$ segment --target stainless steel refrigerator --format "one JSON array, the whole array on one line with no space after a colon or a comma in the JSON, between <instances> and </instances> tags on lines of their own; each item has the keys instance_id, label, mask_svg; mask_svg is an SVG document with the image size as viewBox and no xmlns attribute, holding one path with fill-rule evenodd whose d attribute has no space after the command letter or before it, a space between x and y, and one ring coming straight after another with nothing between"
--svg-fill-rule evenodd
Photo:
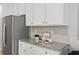
<instances>
[{"instance_id":1,"label":"stainless steel refrigerator","mask_svg":"<svg viewBox=\"0 0 79 59\"><path fill-rule=\"evenodd\" d=\"M25 21L25 15L15 16L13 15L9 15L11 16L7 16L3 17L3 26L2 24L3 30L3 37L2 41L3 49L3 54L6 55L17 55L18 53L18 40L22 39L26 39L26 34Z\"/></svg>"}]
</instances>

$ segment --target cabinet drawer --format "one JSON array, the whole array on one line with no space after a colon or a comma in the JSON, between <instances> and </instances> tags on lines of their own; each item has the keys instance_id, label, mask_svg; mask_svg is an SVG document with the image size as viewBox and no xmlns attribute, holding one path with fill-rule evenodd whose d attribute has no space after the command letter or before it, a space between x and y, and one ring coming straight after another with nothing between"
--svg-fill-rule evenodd
<instances>
[{"instance_id":1,"label":"cabinet drawer","mask_svg":"<svg viewBox=\"0 0 79 59\"><path fill-rule=\"evenodd\" d=\"M19 51L19 54L22 55L30 55L34 54L31 50L27 50L26 49Z\"/></svg>"},{"instance_id":2,"label":"cabinet drawer","mask_svg":"<svg viewBox=\"0 0 79 59\"><path fill-rule=\"evenodd\" d=\"M44 55L59 55L61 53L58 51L52 50L46 49L48 48L44 48L41 50Z\"/></svg>"}]
</instances>

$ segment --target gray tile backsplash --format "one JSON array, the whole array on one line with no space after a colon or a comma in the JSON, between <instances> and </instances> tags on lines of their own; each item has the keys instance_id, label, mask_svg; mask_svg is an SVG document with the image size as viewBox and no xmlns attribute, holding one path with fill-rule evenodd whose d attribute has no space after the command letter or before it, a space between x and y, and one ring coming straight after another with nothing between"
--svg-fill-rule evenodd
<instances>
[{"instance_id":1,"label":"gray tile backsplash","mask_svg":"<svg viewBox=\"0 0 79 59\"><path fill-rule=\"evenodd\" d=\"M68 43L69 42L69 38L68 35L69 37L68 32L68 27L66 26L34 26L32 27L31 28L31 32L30 30L31 34L31 38L35 37L34 36L34 34L38 33L38 34L42 35L43 32L52 32L53 30L54 34L54 38L52 34L51 35L51 39L52 37L53 41L59 42Z\"/></svg>"}]
</instances>

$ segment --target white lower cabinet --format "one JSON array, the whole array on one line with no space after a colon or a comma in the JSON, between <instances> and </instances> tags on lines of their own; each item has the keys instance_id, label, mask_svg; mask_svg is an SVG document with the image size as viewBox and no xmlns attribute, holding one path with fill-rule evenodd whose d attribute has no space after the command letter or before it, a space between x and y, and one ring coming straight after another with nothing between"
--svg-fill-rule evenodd
<instances>
[{"instance_id":1,"label":"white lower cabinet","mask_svg":"<svg viewBox=\"0 0 79 59\"><path fill-rule=\"evenodd\" d=\"M19 42L19 54L22 55L35 55L43 53L41 52L40 51L40 47L35 46L31 44L22 42Z\"/></svg>"},{"instance_id":2,"label":"white lower cabinet","mask_svg":"<svg viewBox=\"0 0 79 59\"><path fill-rule=\"evenodd\" d=\"M38 46L30 44L30 43L19 41L19 55L57 55L58 53L58 52L51 50L49 50L49 49Z\"/></svg>"}]
</instances>

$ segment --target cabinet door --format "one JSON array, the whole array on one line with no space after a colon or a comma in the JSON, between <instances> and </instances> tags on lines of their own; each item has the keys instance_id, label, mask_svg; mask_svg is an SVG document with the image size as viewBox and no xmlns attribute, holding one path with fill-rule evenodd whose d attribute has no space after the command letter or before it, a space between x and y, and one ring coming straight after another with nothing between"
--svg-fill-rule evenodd
<instances>
[{"instance_id":1,"label":"cabinet door","mask_svg":"<svg viewBox=\"0 0 79 59\"><path fill-rule=\"evenodd\" d=\"M17 6L18 10L19 11L17 11L19 15L24 15L25 13L25 4L23 3L18 3L18 8Z\"/></svg>"},{"instance_id":2,"label":"cabinet door","mask_svg":"<svg viewBox=\"0 0 79 59\"><path fill-rule=\"evenodd\" d=\"M12 8L12 15L19 15L19 11L18 7L19 7L18 3L14 3L13 6L15 8Z\"/></svg>"},{"instance_id":3,"label":"cabinet door","mask_svg":"<svg viewBox=\"0 0 79 59\"><path fill-rule=\"evenodd\" d=\"M34 21L32 19L33 15L32 17L33 13L32 14L33 10L32 5L31 3L27 3L26 5L25 3L25 7L26 19L26 26L31 26L32 23L33 25L32 21Z\"/></svg>"},{"instance_id":4,"label":"cabinet door","mask_svg":"<svg viewBox=\"0 0 79 59\"><path fill-rule=\"evenodd\" d=\"M46 48L42 48L41 52L42 50L42 54L47 55L60 55L60 52L59 51L51 50Z\"/></svg>"},{"instance_id":5,"label":"cabinet door","mask_svg":"<svg viewBox=\"0 0 79 59\"><path fill-rule=\"evenodd\" d=\"M33 45L32 52L33 55L44 55L44 53L42 51L42 47Z\"/></svg>"},{"instance_id":6,"label":"cabinet door","mask_svg":"<svg viewBox=\"0 0 79 59\"><path fill-rule=\"evenodd\" d=\"M34 4L33 5L33 22L35 26L42 25L43 25L43 23L45 19L45 4L39 3L38 4L36 3Z\"/></svg>"},{"instance_id":7,"label":"cabinet door","mask_svg":"<svg viewBox=\"0 0 79 59\"><path fill-rule=\"evenodd\" d=\"M33 55L42 54L40 50L42 48L39 47L26 42L27 43L19 41L19 54L22 55Z\"/></svg>"},{"instance_id":8,"label":"cabinet door","mask_svg":"<svg viewBox=\"0 0 79 59\"><path fill-rule=\"evenodd\" d=\"M64 12L65 10L64 15L65 13L64 17L65 23L67 25L69 25L69 22L70 18L69 20L70 16L70 4L66 3L68 4L64 4Z\"/></svg>"},{"instance_id":9,"label":"cabinet door","mask_svg":"<svg viewBox=\"0 0 79 59\"><path fill-rule=\"evenodd\" d=\"M13 8L14 10L14 4L8 3L4 4L3 5L3 16L12 15L13 15L14 11Z\"/></svg>"},{"instance_id":10,"label":"cabinet door","mask_svg":"<svg viewBox=\"0 0 79 59\"><path fill-rule=\"evenodd\" d=\"M22 55L27 55L32 54L32 45L24 42L19 41L19 54Z\"/></svg>"},{"instance_id":11,"label":"cabinet door","mask_svg":"<svg viewBox=\"0 0 79 59\"><path fill-rule=\"evenodd\" d=\"M48 25L63 25L64 23L64 4L62 3L50 3L46 4L46 20Z\"/></svg>"},{"instance_id":12,"label":"cabinet door","mask_svg":"<svg viewBox=\"0 0 79 59\"><path fill-rule=\"evenodd\" d=\"M16 16L20 15L24 15L25 13L25 7L24 9L25 5L22 3L13 3L13 7L15 8L12 8L13 14L14 15L18 15Z\"/></svg>"},{"instance_id":13,"label":"cabinet door","mask_svg":"<svg viewBox=\"0 0 79 59\"><path fill-rule=\"evenodd\" d=\"M36 46L26 42L19 41L19 52L18 50L20 56L21 55L35 55L42 54L41 47Z\"/></svg>"},{"instance_id":14,"label":"cabinet door","mask_svg":"<svg viewBox=\"0 0 79 59\"><path fill-rule=\"evenodd\" d=\"M19 6L18 3L6 3L8 4L3 4L3 16L12 15L19 15L19 8L18 10Z\"/></svg>"}]
</instances>

